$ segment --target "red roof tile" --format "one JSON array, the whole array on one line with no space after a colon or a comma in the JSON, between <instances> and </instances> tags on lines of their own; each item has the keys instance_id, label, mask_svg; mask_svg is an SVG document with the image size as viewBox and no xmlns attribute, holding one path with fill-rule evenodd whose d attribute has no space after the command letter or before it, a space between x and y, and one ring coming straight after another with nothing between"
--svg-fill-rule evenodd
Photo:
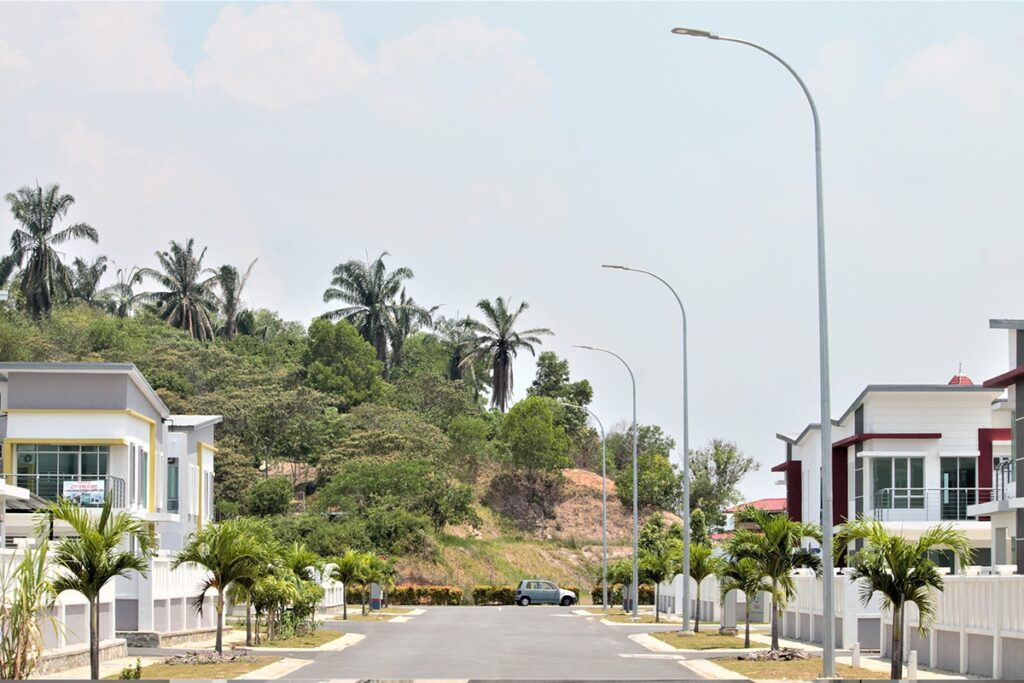
<instances>
[{"instance_id":1,"label":"red roof tile","mask_svg":"<svg viewBox=\"0 0 1024 683\"><path fill-rule=\"evenodd\" d=\"M733 507L726 510L727 513L734 513L741 509L750 507L771 512L784 512L787 508L787 499L783 497L781 498L767 498L741 503Z\"/></svg>"},{"instance_id":2,"label":"red roof tile","mask_svg":"<svg viewBox=\"0 0 1024 683\"><path fill-rule=\"evenodd\" d=\"M962 373L958 373L949 380L948 385L974 385L973 381L966 375Z\"/></svg>"}]
</instances>

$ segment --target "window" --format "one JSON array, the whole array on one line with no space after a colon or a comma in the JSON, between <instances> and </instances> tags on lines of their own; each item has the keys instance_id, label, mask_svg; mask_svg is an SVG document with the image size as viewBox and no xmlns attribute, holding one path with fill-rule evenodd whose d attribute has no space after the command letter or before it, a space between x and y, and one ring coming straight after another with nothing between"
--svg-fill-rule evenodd
<instances>
[{"instance_id":1,"label":"window","mask_svg":"<svg viewBox=\"0 0 1024 683\"><path fill-rule=\"evenodd\" d=\"M140 448L137 452L139 461L137 469L138 475L138 503L140 507L146 507L148 503L148 455L146 451Z\"/></svg>"},{"instance_id":2,"label":"window","mask_svg":"<svg viewBox=\"0 0 1024 683\"><path fill-rule=\"evenodd\" d=\"M54 500L63 495L65 488L65 482L80 481L107 480L109 446L87 445L17 444L15 457L18 486L29 489L33 493L47 500Z\"/></svg>"},{"instance_id":3,"label":"window","mask_svg":"<svg viewBox=\"0 0 1024 683\"><path fill-rule=\"evenodd\" d=\"M879 457L872 460L872 474L873 492L875 499L875 508L896 509L924 509L924 457Z\"/></svg>"},{"instance_id":4,"label":"window","mask_svg":"<svg viewBox=\"0 0 1024 683\"><path fill-rule=\"evenodd\" d=\"M959 456L940 458L941 474L941 519L947 519L960 520L967 519L967 507L977 502L977 458L972 456Z\"/></svg>"},{"instance_id":5,"label":"window","mask_svg":"<svg viewBox=\"0 0 1024 683\"><path fill-rule=\"evenodd\" d=\"M178 512L178 491L179 487L178 476L178 458L172 457L167 460L167 511L174 513Z\"/></svg>"}]
</instances>

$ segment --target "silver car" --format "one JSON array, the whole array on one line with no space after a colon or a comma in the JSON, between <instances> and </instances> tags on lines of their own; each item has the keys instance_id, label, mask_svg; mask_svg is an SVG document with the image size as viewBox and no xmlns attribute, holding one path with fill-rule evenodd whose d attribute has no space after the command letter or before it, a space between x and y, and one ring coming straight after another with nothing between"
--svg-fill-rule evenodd
<instances>
[{"instance_id":1,"label":"silver car","mask_svg":"<svg viewBox=\"0 0 1024 683\"><path fill-rule=\"evenodd\" d=\"M577 596L574 592L561 589L553 582L544 580L522 580L516 590L515 601L520 606L527 606L531 604L554 604L564 606L571 606L577 602Z\"/></svg>"}]
</instances>

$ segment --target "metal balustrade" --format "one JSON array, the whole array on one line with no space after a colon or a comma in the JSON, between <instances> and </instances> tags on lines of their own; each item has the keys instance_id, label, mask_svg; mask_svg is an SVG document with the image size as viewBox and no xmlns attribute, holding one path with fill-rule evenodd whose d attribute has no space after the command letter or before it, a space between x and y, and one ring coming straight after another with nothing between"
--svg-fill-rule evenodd
<instances>
[{"instance_id":1,"label":"metal balustrade","mask_svg":"<svg viewBox=\"0 0 1024 683\"><path fill-rule=\"evenodd\" d=\"M951 521L974 520L977 518L968 514L968 506L1000 500L1003 495L1003 488L974 488L888 488L877 491L874 497L873 516L882 521Z\"/></svg>"},{"instance_id":2,"label":"metal balustrade","mask_svg":"<svg viewBox=\"0 0 1024 683\"><path fill-rule=\"evenodd\" d=\"M53 501L63 497L75 499L84 507L101 507L107 498L112 499L113 508L124 508L126 501L126 488L123 478L106 475L74 474L43 474L7 473L2 475L6 484L23 488L42 499Z\"/></svg>"}]
</instances>

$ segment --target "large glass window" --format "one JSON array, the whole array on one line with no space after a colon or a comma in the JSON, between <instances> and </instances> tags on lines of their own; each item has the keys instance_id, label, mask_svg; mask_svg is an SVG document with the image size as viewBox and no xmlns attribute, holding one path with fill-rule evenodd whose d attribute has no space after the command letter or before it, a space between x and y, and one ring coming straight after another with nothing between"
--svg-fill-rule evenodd
<instances>
[{"instance_id":1,"label":"large glass window","mask_svg":"<svg viewBox=\"0 0 1024 683\"><path fill-rule=\"evenodd\" d=\"M167 461L167 510L170 512L178 512L179 484L178 471L178 458L170 457Z\"/></svg>"},{"instance_id":2,"label":"large glass window","mask_svg":"<svg viewBox=\"0 0 1024 683\"><path fill-rule=\"evenodd\" d=\"M872 459L872 482L876 508L897 509L924 509L924 457L879 457Z\"/></svg>"},{"instance_id":3,"label":"large glass window","mask_svg":"<svg viewBox=\"0 0 1024 683\"><path fill-rule=\"evenodd\" d=\"M941 482L942 486L941 497L941 519L961 520L967 518L967 506L977 503L977 457L941 457L940 462Z\"/></svg>"},{"instance_id":4,"label":"large glass window","mask_svg":"<svg viewBox=\"0 0 1024 683\"><path fill-rule=\"evenodd\" d=\"M17 444L15 454L18 479L18 485L47 500L55 500L62 495L65 488L65 482L104 479L108 470L109 446L101 445L73 445Z\"/></svg>"}]
</instances>

